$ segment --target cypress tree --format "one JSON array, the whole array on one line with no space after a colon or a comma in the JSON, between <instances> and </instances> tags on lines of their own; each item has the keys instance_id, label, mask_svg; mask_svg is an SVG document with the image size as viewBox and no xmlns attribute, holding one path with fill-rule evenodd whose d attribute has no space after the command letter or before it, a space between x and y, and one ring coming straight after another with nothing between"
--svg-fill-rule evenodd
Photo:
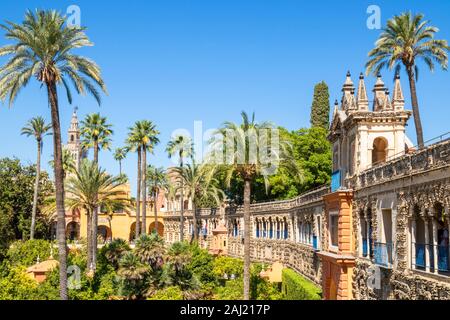
<instances>
[{"instance_id":1,"label":"cypress tree","mask_svg":"<svg viewBox=\"0 0 450 320\"><path fill-rule=\"evenodd\" d=\"M311 116L310 121L312 127L321 127L327 129L329 128L329 114L330 108L329 97L329 93L327 84L323 81L315 85L314 91L314 95L311 110Z\"/></svg>"}]
</instances>

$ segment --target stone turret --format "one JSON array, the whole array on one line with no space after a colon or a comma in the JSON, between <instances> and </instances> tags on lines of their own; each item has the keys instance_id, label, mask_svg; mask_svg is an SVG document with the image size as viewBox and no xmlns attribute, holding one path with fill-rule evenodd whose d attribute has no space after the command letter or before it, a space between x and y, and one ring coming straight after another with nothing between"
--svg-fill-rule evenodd
<instances>
[{"instance_id":1,"label":"stone turret","mask_svg":"<svg viewBox=\"0 0 450 320\"><path fill-rule=\"evenodd\" d=\"M369 105L369 104L366 87L363 73L361 73L359 79L358 89L356 101L358 111L368 111Z\"/></svg>"},{"instance_id":2,"label":"stone turret","mask_svg":"<svg viewBox=\"0 0 450 320\"><path fill-rule=\"evenodd\" d=\"M412 146L410 140L406 137L405 130L406 123L411 115L410 111L404 109L405 103L398 74L396 78L392 98L379 73L373 89L374 96L373 101L373 109L369 111L369 101L363 74L359 76L358 90L355 98L353 84L349 71L346 76L346 80L342 89L343 93L341 108L335 107L328 137L333 145L333 171L340 173L338 184L342 186L345 180L370 167L377 165L402 154Z\"/></svg>"},{"instance_id":3,"label":"stone turret","mask_svg":"<svg viewBox=\"0 0 450 320\"><path fill-rule=\"evenodd\" d=\"M383 111L384 105L385 105L386 93L386 88L380 73L378 73L376 83L375 83L373 91L374 95L373 107L373 111Z\"/></svg>"},{"instance_id":4,"label":"stone turret","mask_svg":"<svg viewBox=\"0 0 450 320\"><path fill-rule=\"evenodd\" d=\"M342 109L347 112L356 110L356 103L354 93L355 95L355 88L352 80L350 71L348 71L346 76L346 80L343 86L342 90L343 94L342 101Z\"/></svg>"},{"instance_id":5,"label":"stone turret","mask_svg":"<svg viewBox=\"0 0 450 320\"><path fill-rule=\"evenodd\" d=\"M392 103L394 111L402 111L404 110L405 102L403 93L400 81L400 76L398 72L395 77L394 90L393 92Z\"/></svg>"}]
</instances>

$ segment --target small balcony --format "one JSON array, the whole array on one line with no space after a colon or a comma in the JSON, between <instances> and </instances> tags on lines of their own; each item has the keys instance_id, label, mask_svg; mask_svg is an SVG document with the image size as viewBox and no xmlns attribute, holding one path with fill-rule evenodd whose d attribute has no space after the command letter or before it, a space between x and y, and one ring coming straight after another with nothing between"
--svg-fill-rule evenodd
<instances>
[{"instance_id":1,"label":"small balcony","mask_svg":"<svg viewBox=\"0 0 450 320\"><path fill-rule=\"evenodd\" d=\"M374 263L378 265L390 268L393 266L393 244L391 243L383 243L375 242L374 245Z\"/></svg>"}]
</instances>

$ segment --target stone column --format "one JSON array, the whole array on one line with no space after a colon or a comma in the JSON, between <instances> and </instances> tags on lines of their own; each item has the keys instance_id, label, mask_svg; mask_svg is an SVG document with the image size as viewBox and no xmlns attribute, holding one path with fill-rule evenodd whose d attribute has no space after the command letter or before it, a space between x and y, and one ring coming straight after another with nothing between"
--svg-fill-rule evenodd
<instances>
[{"instance_id":1,"label":"stone column","mask_svg":"<svg viewBox=\"0 0 450 320\"><path fill-rule=\"evenodd\" d=\"M369 225L370 223L368 219L364 219L365 226L366 232L366 244L367 250L366 257L370 257L370 230Z\"/></svg>"},{"instance_id":2,"label":"stone column","mask_svg":"<svg viewBox=\"0 0 450 320\"><path fill-rule=\"evenodd\" d=\"M430 260L429 235L429 227L428 220L426 216L423 217L424 224L424 228L425 236L424 234L425 250L425 270L428 272L430 272Z\"/></svg>"},{"instance_id":3,"label":"stone column","mask_svg":"<svg viewBox=\"0 0 450 320\"><path fill-rule=\"evenodd\" d=\"M434 267L434 273L438 274L438 233L437 231L438 227L437 223L437 219L438 218L434 217L432 219L432 223L433 241L433 245L432 250L433 248Z\"/></svg>"}]
</instances>

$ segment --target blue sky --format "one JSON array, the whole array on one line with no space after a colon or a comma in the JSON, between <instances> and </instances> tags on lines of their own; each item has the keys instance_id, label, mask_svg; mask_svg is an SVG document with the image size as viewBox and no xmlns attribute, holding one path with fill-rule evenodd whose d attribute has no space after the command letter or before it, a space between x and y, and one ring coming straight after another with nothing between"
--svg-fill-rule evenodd
<instances>
[{"instance_id":1,"label":"blue sky","mask_svg":"<svg viewBox=\"0 0 450 320\"><path fill-rule=\"evenodd\" d=\"M368 5L380 6L382 24L395 14L408 10L424 13L441 31L437 34L441 38L450 39L450 2L438 0L430 1L323 1L202 0L126 1L2 0L0 4L0 20L22 21L25 9L52 8L65 12L68 6L74 4L81 8L81 23L88 28L87 33L96 46L78 52L95 60L101 67L109 91L100 108L92 97L77 97L73 104L78 106L81 119L87 113L98 112L107 117L114 126L113 148L122 146L129 128L136 120L147 119L154 121L161 133L160 144L149 158L150 163L166 166L172 164L163 150L173 130L184 128L192 132L195 121L202 121L204 129L215 128L225 120L239 121L240 110L255 111L258 120L270 120L289 129L296 129L309 126L309 116L314 84L324 79L330 87L331 103L340 97L346 71L351 70L355 84L358 76L363 69L367 54L379 34L379 30L371 30L366 27ZM1 138L0 157L18 157L25 163L35 163L35 144L33 140L20 135L20 129L32 116L41 115L50 120L46 94L35 82L23 90L11 110L7 105L0 106L0 132ZM450 73L437 70L433 75L423 67L417 87L426 140L449 131L450 109ZM61 123L65 141L73 106L69 105L61 91L60 96ZM111 173L118 173L118 164L114 161L110 152L101 152L100 164ZM123 165L134 186L136 156L130 154ZM43 157L43 169L48 169L48 162L52 154L52 141L50 136L45 142ZM384 71L383 75L388 86L392 88L392 72ZM408 109L410 105L406 76L402 74ZM415 141L414 122L410 121L407 134ZM366 78L366 85L372 89L374 78ZM7 43L0 31L0 46Z\"/></svg>"}]
</instances>

